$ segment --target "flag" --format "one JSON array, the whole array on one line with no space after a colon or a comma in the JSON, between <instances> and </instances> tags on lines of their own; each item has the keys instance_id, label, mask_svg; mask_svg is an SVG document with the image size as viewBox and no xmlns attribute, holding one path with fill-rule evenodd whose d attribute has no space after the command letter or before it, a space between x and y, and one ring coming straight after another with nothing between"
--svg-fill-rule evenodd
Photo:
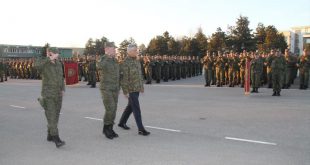
<instances>
[{"instance_id":1,"label":"flag","mask_svg":"<svg viewBox=\"0 0 310 165\"><path fill-rule=\"evenodd\" d=\"M78 64L74 62L66 62L64 63L65 67L64 65L65 71L65 75L66 85L70 85L75 84L79 82L78 79Z\"/></svg>"}]
</instances>

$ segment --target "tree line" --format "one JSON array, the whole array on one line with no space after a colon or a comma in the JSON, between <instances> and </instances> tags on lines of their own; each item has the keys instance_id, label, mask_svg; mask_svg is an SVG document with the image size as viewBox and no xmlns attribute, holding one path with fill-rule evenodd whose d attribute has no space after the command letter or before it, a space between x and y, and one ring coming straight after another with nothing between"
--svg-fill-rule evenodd
<instances>
[{"instance_id":1,"label":"tree line","mask_svg":"<svg viewBox=\"0 0 310 165\"><path fill-rule=\"evenodd\" d=\"M283 51L288 47L284 35L277 30L275 26L271 25L266 26L261 23L258 24L255 30L249 28L249 18L241 15L237 20L235 26L229 26L225 32L219 27L211 36L207 37L200 27L194 37L189 37L185 36L180 39L176 39L166 31L161 35L159 35L151 39L147 47L143 44L139 45L140 54L143 55L147 54L152 55L169 55L192 56L197 56L201 57L205 55L208 50L211 53L216 53L219 51L227 51L242 52L242 50L267 52L273 49L279 49ZM109 40L105 37L101 37L103 38L94 40L91 38L86 42L84 54L104 54L104 43ZM126 46L131 43L136 43L133 38L129 38L120 43L118 50L122 57L126 55Z\"/></svg>"}]
</instances>

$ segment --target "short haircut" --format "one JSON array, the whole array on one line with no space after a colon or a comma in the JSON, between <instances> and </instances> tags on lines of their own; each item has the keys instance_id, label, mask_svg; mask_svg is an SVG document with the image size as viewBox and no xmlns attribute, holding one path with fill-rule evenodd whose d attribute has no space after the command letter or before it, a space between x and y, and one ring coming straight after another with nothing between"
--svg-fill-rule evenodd
<instances>
[{"instance_id":1,"label":"short haircut","mask_svg":"<svg viewBox=\"0 0 310 165\"><path fill-rule=\"evenodd\" d=\"M116 48L115 44L113 43L115 42L105 42L105 48L110 47Z\"/></svg>"},{"instance_id":2,"label":"short haircut","mask_svg":"<svg viewBox=\"0 0 310 165\"><path fill-rule=\"evenodd\" d=\"M127 52L131 51L132 50L137 49L137 45L135 44L129 44L127 47Z\"/></svg>"}]
</instances>

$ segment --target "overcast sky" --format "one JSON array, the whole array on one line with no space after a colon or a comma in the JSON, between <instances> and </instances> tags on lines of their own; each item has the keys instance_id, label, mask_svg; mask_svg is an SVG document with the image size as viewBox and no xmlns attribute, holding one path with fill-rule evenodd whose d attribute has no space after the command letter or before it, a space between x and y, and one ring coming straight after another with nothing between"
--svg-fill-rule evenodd
<instances>
[{"instance_id":1,"label":"overcast sky","mask_svg":"<svg viewBox=\"0 0 310 165\"><path fill-rule=\"evenodd\" d=\"M0 27L0 44L36 45L41 46L48 41L52 46L63 47L84 47L86 42L90 37L95 38L107 37L110 41L114 41L118 44L125 39L133 37L138 44L144 43L147 46L151 38L161 34L166 30L173 36L177 38L184 36L193 36L200 26L208 37L219 27L226 31L228 25L235 25L236 20L240 15L247 16L250 21L250 28L255 29L258 23L261 22L265 25L275 25L278 30L288 30L292 27L310 25L310 4L309 0L215 0L108 0L5 0L1 0L0 18L1 22Z\"/></svg>"}]
</instances>

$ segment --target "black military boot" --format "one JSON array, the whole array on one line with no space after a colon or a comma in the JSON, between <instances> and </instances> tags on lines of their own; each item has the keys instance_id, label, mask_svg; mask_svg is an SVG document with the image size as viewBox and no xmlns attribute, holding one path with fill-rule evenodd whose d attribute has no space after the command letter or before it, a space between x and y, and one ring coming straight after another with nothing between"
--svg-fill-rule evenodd
<instances>
[{"instance_id":1,"label":"black military boot","mask_svg":"<svg viewBox=\"0 0 310 165\"><path fill-rule=\"evenodd\" d=\"M47 135L47 141L51 142L53 140L51 135L50 134L49 132Z\"/></svg>"},{"instance_id":2,"label":"black military boot","mask_svg":"<svg viewBox=\"0 0 310 165\"><path fill-rule=\"evenodd\" d=\"M120 137L119 136L116 132L115 134L115 131L113 129L113 125L110 125L109 128L114 138Z\"/></svg>"},{"instance_id":3,"label":"black military boot","mask_svg":"<svg viewBox=\"0 0 310 165\"><path fill-rule=\"evenodd\" d=\"M112 133L109 128L109 125L104 125L103 130L103 134L109 139L113 139L114 137Z\"/></svg>"},{"instance_id":4,"label":"black military boot","mask_svg":"<svg viewBox=\"0 0 310 165\"><path fill-rule=\"evenodd\" d=\"M255 93L256 91L254 87L251 92L251 93Z\"/></svg>"},{"instance_id":5,"label":"black military boot","mask_svg":"<svg viewBox=\"0 0 310 165\"><path fill-rule=\"evenodd\" d=\"M272 96L277 96L277 92L275 91L274 91Z\"/></svg>"},{"instance_id":6,"label":"black military boot","mask_svg":"<svg viewBox=\"0 0 310 165\"><path fill-rule=\"evenodd\" d=\"M302 86L301 84L299 89L304 89L303 84Z\"/></svg>"},{"instance_id":7,"label":"black military boot","mask_svg":"<svg viewBox=\"0 0 310 165\"><path fill-rule=\"evenodd\" d=\"M64 145L65 145L65 141L62 141L57 134L56 136L52 136L52 141L55 142L56 147L58 148Z\"/></svg>"},{"instance_id":8,"label":"black military boot","mask_svg":"<svg viewBox=\"0 0 310 165\"><path fill-rule=\"evenodd\" d=\"M280 91L278 91L276 96L281 96L280 93Z\"/></svg>"}]
</instances>

